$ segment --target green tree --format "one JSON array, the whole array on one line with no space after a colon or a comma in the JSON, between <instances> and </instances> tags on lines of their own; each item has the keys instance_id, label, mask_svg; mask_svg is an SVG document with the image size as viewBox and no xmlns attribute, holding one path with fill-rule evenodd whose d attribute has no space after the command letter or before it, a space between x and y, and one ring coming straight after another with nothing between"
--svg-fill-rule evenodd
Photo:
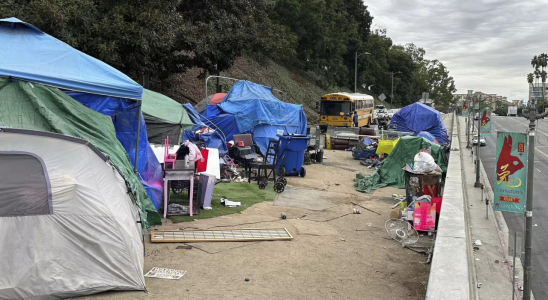
<instances>
[{"instance_id":1,"label":"green tree","mask_svg":"<svg viewBox=\"0 0 548 300\"><path fill-rule=\"evenodd\" d=\"M185 24L183 28L183 50L192 53L192 65L201 68L209 74L216 74L231 67L236 59L241 56L247 49L247 53L256 53L261 57L267 54L274 59L285 59L293 55L296 39L294 35L285 27L271 21L265 13L273 8L274 3L267 0L228 0L224 1L210 0L197 1L191 0L184 0L177 9L185 18Z\"/></svg>"},{"instance_id":2,"label":"green tree","mask_svg":"<svg viewBox=\"0 0 548 300\"><path fill-rule=\"evenodd\" d=\"M175 72L184 71L187 64L188 58L180 53L177 38L180 34L183 23L181 15L176 11L179 0L122 0L112 1L90 0L38 0L22 1L6 0L0 7L0 18L11 17L17 17L38 27L45 32L76 48L113 66L132 77L136 78L142 74L156 74L162 76Z\"/></svg>"}]
</instances>

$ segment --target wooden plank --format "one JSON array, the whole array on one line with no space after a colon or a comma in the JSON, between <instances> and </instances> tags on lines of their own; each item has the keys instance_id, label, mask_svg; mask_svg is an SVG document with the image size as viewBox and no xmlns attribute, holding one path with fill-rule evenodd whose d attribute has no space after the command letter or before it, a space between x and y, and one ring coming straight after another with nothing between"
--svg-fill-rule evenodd
<instances>
[{"instance_id":1,"label":"wooden plank","mask_svg":"<svg viewBox=\"0 0 548 300\"><path fill-rule=\"evenodd\" d=\"M196 242L235 242L258 241L289 240L293 239L292 235L288 232L286 228L275 228L271 229L235 229L213 230L183 230L151 231L151 243L175 243L179 242L183 243Z\"/></svg>"}]
</instances>

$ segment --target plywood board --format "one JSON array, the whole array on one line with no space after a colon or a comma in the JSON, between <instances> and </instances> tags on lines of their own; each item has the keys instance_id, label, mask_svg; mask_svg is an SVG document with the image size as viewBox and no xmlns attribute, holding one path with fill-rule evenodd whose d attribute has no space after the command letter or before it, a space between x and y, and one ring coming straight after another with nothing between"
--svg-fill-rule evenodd
<instances>
[{"instance_id":1,"label":"plywood board","mask_svg":"<svg viewBox=\"0 0 548 300\"><path fill-rule=\"evenodd\" d=\"M227 242L250 241L288 240L294 239L293 238L286 228L276 228L274 229L236 229L214 230L193 230L183 231L179 230L169 231L151 231L151 243L172 242Z\"/></svg>"}]
</instances>

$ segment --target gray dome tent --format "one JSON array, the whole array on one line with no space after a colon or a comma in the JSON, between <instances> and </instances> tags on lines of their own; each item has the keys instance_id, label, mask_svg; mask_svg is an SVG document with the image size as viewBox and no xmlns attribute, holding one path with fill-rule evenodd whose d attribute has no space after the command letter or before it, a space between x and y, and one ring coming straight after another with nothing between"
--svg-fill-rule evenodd
<instances>
[{"instance_id":1,"label":"gray dome tent","mask_svg":"<svg viewBox=\"0 0 548 300\"><path fill-rule=\"evenodd\" d=\"M145 290L145 283L142 271L143 265L143 251L141 227L139 223L139 209L130 198L124 179L104 155L87 141L54 133L18 129L0 128L0 181L2 185L0 196L0 275L0 299L56 299L90 294L108 290Z\"/></svg>"}]
</instances>

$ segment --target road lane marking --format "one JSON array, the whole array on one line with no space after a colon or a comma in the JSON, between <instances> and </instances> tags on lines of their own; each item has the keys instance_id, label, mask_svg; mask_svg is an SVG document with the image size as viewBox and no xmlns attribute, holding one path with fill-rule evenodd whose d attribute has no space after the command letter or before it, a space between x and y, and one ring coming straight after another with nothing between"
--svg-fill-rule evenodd
<instances>
[{"instance_id":1,"label":"road lane marking","mask_svg":"<svg viewBox=\"0 0 548 300\"><path fill-rule=\"evenodd\" d=\"M540 153L544 155L546 157L548 157L548 154L547 154L539 149L537 148L539 147L535 147L535 151L536 150ZM494 121L495 124L503 129L503 130L508 131L510 130L508 130L498 123L499 122ZM542 133L547 136L548 136L548 134L547 134L543 132L540 133ZM522 123L520 122L518 121L518 123ZM545 147L547 146L542 146Z\"/></svg>"},{"instance_id":2,"label":"road lane marking","mask_svg":"<svg viewBox=\"0 0 548 300\"><path fill-rule=\"evenodd\" d=\"M535 146L535 150L536 150L545 156L548 157L548 154L545 153L536 147Z\"/></svg>"}]
</instances>

